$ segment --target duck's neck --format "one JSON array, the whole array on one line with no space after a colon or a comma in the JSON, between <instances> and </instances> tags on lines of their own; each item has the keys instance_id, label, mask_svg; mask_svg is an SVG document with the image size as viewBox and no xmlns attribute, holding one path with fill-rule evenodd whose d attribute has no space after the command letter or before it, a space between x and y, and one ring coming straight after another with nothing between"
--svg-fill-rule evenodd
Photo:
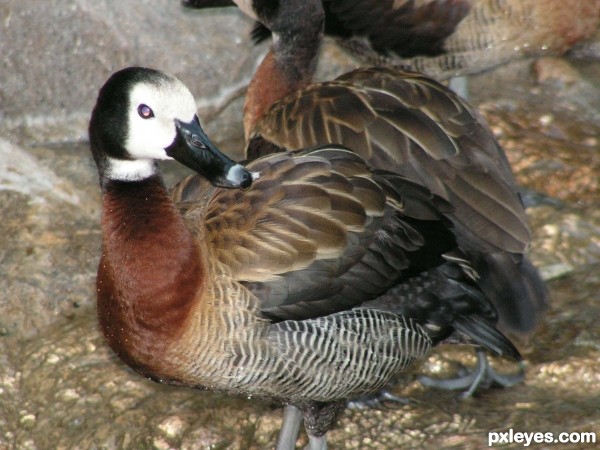
<instances>
[{"instance_id":1,"label":"duck's neck","mask_svg":"<svg viewBox=\"0 0 600 450\"><path fill-rule=\"evenodd\" d=\"M323 35L324 15L321 0L304 0L300 2L284 2L280 4L280 8L291 7L291 11L282 10L279 15L271 19L264 19L265 25L269 27L273 33L273 43L272 47L260 65L249 85L244 107L244 128L247 141L256 125L274 103L289 94L305 87L311 82L316 69L320 45Z\"/></svg>"},{"instance_id":2,"label":"duck's neck","mask_svg":"<svg viewBox=\"0 0 600 450\"><path fill-rule=\"evenodd\" d=\"M99 322L110 345L117 354L135 369L149 376L160 377L160 355L166 348L183 330L186 320L203 284L203 270L197 245L171 200L159 175L135 182L107 181L103 186L103 214L102 218L103 248L97 279Z\"/></svg>"}]
</instances>

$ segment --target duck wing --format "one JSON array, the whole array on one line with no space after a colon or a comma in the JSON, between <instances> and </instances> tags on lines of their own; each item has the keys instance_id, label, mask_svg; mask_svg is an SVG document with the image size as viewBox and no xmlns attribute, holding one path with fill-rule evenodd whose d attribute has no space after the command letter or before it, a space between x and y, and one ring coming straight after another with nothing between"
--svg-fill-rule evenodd
<instances>
[{"instance_id":1,"label":"duck wing","mask_svg":"<svg viewBox=\"0 0 600 450\"><path fill-rule=\"evenodd\" d=\"M499 249L513 253L522 253L530 241L530 231L509 164L503 152L478 114L456 95L435 81L418 74L383 68L358 69L333 81L314 84L275 103L259 123L248 146L248 157L258 157L265 148L264 140L277 148L291 150L319 144L333 143L344 145L363 157L374 167L388 168L426 187L452 204L455 208L452 218L465 248L491 251Z\"/></svg>"},{"instance_id":2,"label":"duck wing","mask_svg":"<svg viewBox=\"0 0 600 450\"><path fill-rule=\"evenodd\" d=\"M325 12L327 34L348 38L360 35L368 38L373 48L377 51L384 53L393 52L402 57L410 57L418 55L434 56L444 53L444 43L447 37L453 34L457 26L471 10L471 2L466 0L323 0Z\"/></svg>"},{"instance_id":3,"label":"duck wing","mask_svg":"<svg viewBox=\"0 0 600 450\"><path fill-rule=\"evenodd\" d=\"M249 163L246 168L260 174L250 190L213 189L207 204L198 208L190 207L190 197L180 206L185 213L188 223L198 215L202 216L202 234L212 255L231 273L231 277L243 284L260 299L260 308L263 315L274 321L313 318L349 309L377 296L402 279L444 262L442 254L456 246L450 222L443 214L449 210L449 205L426 189L395 174L371 170L357 154L341 147L328 146L299 152L274 154ZM195 192L207 195L201 187ZM177 193L187 191L179 186ZM188 185L187 192L194 192Z\"/></svg>"}]
</instances>

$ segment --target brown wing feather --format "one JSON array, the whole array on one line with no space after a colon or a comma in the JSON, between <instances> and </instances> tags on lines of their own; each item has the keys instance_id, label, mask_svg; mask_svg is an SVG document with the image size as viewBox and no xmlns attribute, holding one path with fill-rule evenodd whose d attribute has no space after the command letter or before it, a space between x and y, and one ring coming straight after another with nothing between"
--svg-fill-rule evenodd
<instances>
[{"instance_id":1,"label":"brown wing feather","mask_svg":"<svg viewBox=\"0 0 600 450\"><path fill-rule=\"evenodd\" d=\"M333 81L313 85L286 98L275 104L259 124L255 134L285 149L295 149L331 143L344 145L363 157L374 167L393 170L427 187L456 206L453 218L464 238L466 247L491 250L500 249L521 254L531 240L524 210L520 202L510 167L504 154L479 116L467 105L450 91L436 82L420 75L390 69L378 68L353 71ZM317 117L318 126L309 133L301 132L296 125L309 122Z\"/></svg>"},{"instance_id":2,"label":"brown wing feather","mask_svg":"<svg viewBox=\"0 0 600 450\"><path fill-rule=\"evenodd\" d=\"M336 34L367 37L374 48L383 51L392 51L401 56L407 57L417 55L436 55L444 52L444 40L453 33L458 25L470 11L472 2L468 0L323 0L328 24L336 23L342 29L337 31L333 25L326 31Z\"/></svg>"},{"instance_id":3,"label":"brown wing feather","mask_svg":"<svg viewBox=\"0 0 600 450\"><path fill-rule=\"evenodd\" d=\"M300 319L329 314L351 308L380 294L395 283L417 271L436 266L443 262L442 254L455 247L455 241L444 214L449 208L448 204L425 189L395 174L369 169L364 160L349 150L331 146L298 152L274 154L248 163L248 170L261 173L249 191L242 191L208 187L194 177L179 184L173 191L174 198L181 200L180 207L186 221L198 236L209 255L228 267L233 279L242 283L259 298L262 313L273 320ZM194 195L199 195L205 201L195 202Z\"/></svg>"},{"instance_id":4,"label":"brown wing feather","mask_svg":"<svg viewBox=\"0 0 600 450\"><path fill-rule=\"evenodd\" d=\"M249 170L259 172L260 176L248 192L217 190L207 208L205 223L208 241L216 253L219 260L226 261L237 280L262 282L272 280L288 272L303 269L319 259L341 257L346 248L349 231L363 232L368 221L367 208L372 216L383 215L383 194L375 184L371 185L371 195L364 195L364 184L358 183L358 195L353 194L353 182L349 177L357 171L356 167L349 168L313 154L295 156L280 155L252 162L247 166ZM364 201L372 201L373 196L377 201L373 204L363 205ZM361 173L370 174L363 162Z\"/></svg>"}]
</instances>

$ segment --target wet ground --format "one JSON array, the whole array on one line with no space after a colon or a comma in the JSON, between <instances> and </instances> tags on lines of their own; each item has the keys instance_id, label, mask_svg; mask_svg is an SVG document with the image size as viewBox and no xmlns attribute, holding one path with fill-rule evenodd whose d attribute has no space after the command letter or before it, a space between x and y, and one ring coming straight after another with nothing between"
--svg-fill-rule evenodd
<instances>
[{"instance_id":1,"label":"wet ground","mask_svg":"<svg viewBox=\"0 0 600 450\"><path fill-rule=\"evenodd\" d=\"M5 293L0 320L0 449L172 449L273 449L282 413L276 406L255 399L233 398L219 394L157 385L134 374L111 354L98 333L95 317L93 283L100 245L97 175L86 142L49 143L11 135L13 144L1 139L0 239L1 291ZM397 410L347 410L328 439L332 449L384 449L413 448L476 449L488 447L488 432L520 431L525 432L595 432L600 440L600 86L600 65L548 60L536 63L523 62L471 79L472 102L478 106L509 155L519 181L526 187L533 233L532 258L547 278L553 305L538 331L528 341L518 340L527 368L525 383L506 390L494 389L466 402L454 394L424 388L414 381L396 392L412 400ZM424 369L439 377L456 369L453 360L472 363L470 351L440 348ZM582 444L531 444L529 448L594 449L594 445ZM239 132L235 133L227 149L239 149ZM167 182L176 181L179 171L168 172ZM524 448L516 443L502 448Z\"/></svg>"}]
</instances>

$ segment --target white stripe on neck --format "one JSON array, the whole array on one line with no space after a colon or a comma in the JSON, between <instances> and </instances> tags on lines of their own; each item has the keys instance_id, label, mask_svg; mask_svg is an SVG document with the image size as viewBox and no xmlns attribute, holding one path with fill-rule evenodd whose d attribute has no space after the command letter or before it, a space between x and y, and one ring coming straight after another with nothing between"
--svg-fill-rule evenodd
<instances>
[{"instance_id":1,"label":"white stripe on neck","mask_svg":"<svg viewBox=\"0 0 600 450\"><path fill-rule=\"evenodd\" d=\"M149 178L157 173L158 169L156 163L151 159L123 160L111 158L108 158L107 170L105 172L106 177L113 180L126 181L138 181Z\"/></svg>"}]
</instances>

